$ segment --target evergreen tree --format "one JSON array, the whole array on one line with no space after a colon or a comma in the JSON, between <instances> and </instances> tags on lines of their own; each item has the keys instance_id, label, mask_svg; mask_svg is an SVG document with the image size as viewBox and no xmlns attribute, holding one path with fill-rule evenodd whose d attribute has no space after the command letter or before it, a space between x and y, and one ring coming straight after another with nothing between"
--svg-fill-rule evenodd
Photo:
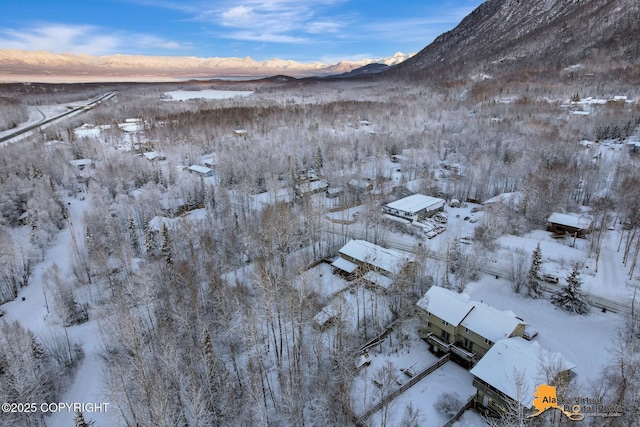
<instances>
[{"instance_id":1,"label":"evergreen tree","mask_svg":"<svg viewBox=\"0 0 640 427\"><path fill-rule=\"evenodd\" d=\"M169 265L173 264L172 256L171 243L168 229L166 225L167 224L163 224L162 231L163 241L161 249L162 253L167 264Z\"/></svg>"},{"instance_id":2,"label":"evergreen tree","mask_svg":"<svg viewBox=\"0 0 640 427\"><path fill-rule=\"evenodd\" d=\"M165 188L167 188L167 186L162 170L158 170L158 173L157 184Z\"/></svg>"},{"instance_id":3,"label":"evergreen tree","mask_svg":"<svg viewBox=\"0 0 640 427\"><path fill-rule=\"evenodd\" d=\"M138 255L139 253L139 249L138 236L136 230L135 224L132 216L130 214L128 217L127 226L131 242L132 248L133 249L135 254Z\"/></svg>"},{"instance_id":4,"label":"evergreen tree","mask_svg":"<svg viewBox=\"0 0 640 427\"><path fill-rule=\"evenodd\" d=\"M589 310L586 299L580 288L581 284L579 266L576 262L572 271L566 278L567 285L552 297L552 303L557 306L569 312L579 314L586 314Z\"/></svg>"},{"instance_id":5,"label":"evergreen tree","mask_svg":"<svg viewBox=\"0 0 640 427\"><path fill-rule=\"evenodd\" d=\"M292 185L295 199L298 200L301 198L301 189L300 189L302 178L301 179L300 169L298 164L297 163L292 171Z\"/></svg>"},{"instance_id":6,"label":"evergreen tree","mask_svg":"<svg viewBox=\"0 0 640 427\"><path fill-rule=\"evenodd\" d=\"M542 296L542 279L541 274L542 256L541 251L540 244L538 243L532 255L531 265L528 274L526 283L528 295L533 298L538 298Z\"/></svg>"},{"instance_id":7,"label":"evergreen tree","mask_svg":"<svg viewBox=\"0 0 640 427\"><path fill-rule=\"evenodd\" d=\"M323 167L323 158L322 154L321 149L322 148L318 147L314 155L313 162L313 166L317 174L320 175L322 167Z\"/></svg>"},{"instance_id":8,"label":"evergreen tree","mask_svg":"<svg viewBox=\"0 0 640 427\"><path fill-rule=\"evenodd\" d=\"M150 222L148 216L145 216L143 220L143 224L145 240L145 250L147 255L151 255L155 249L155 236L151 229L149 224Z\"/></svg>"},{"instance_id":9,"label":"evergreen tree","mask_svg":"<svg viewBox=\"0 0 640 427\"><path fill-rule=\"evenodd\" d=\"M75 427L90 427L94 425L94 421L88 422L86 421L81 411L76 411L76 414L74 418Z\"/></svg>"}]
</instances>

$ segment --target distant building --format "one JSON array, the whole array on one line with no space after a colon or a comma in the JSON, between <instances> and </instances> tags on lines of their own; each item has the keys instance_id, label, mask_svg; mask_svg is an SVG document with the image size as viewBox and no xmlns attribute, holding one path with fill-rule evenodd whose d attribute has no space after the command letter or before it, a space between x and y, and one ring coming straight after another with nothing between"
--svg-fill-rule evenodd
<instances>
[{"instance_id":1,"label":"distant building","mask_svg":"<svg viewBox=\"0 0 640 427\"><path fill-rule=\"evenodd\" d=\"M335 187L328 187L326 190L326 197L331 198L336 198L340 196L344 191L343 187L339 186Z\"/></svg>"},{"instance_id":2,"label":"distant building","mask_svg":"<svg viewBox=\"0 0 640 427\"><path fill-rule=\"evenodd\" d=\"M396 216L404 219L413 220L413 221L426 218L431 216L437 212L444 210L445 201L439 198L418 194L414 194L383 206L383 212L387 214Z\"/></svg>"},{"instance_id":3,"label":"distant building","mask_svg":"<svg viewBox=\"0 0 640 427\"><path fill-rule=\"evenodd\" d=\"M309 195L319 193L325 191L330 186L327 182L323 180L314 180L310 181L301 182L298 187L300 194L305 195Z\"/></svg>"},{"instance_id":4,"label":"distant building","mask_svg":"<svg viewBox=\"0 0 640 427\"><path fill-rule=\"evenodd\" d=\"M74 159L76 160L71 160L70 159L69 164L75 167L79 170L84 170L86 167L95 168L95 161L91 159Z\"/></svg>"},{"instance_id":5,"label":"distant building","mask_svg":"<svg viewBox=\"0 0 640 427\"><path fill-rule=\"evenodd\" d=\"M336 317L341 313L335 308L331 304L322 308L313 318L314 326L322 330L326 328L331 325Z\"/></svg>"},{"instance_id":6,"label":"distant building","mask_svg":"<svg viewBox=\"0 0 640 427\"><path fill-rule=\"evenodd\" d=\"M481 359L498 340L511 337L524 335L526 323L510 311L502 311L481 302L471 300L468 296L438 286L434 286L418 301L417 306L421 309L420 316L422 320L420 335L430 346L431 350L436 353L451 353L453 359L467 367L471 367Z\"/></svg>"},{"instance_id":7,"label":"distant building","mask_svg":"<svg viewBox=\"0 0 640 427\"><path fill-rule=\"evenodd\" d=\"M150 151L151 152L147 152L143 153L143 155L147 160L152 161L166 160L166 154L162 152Z\"/></svg>"},{"instance_id":8,"label":"distant building","mask_svg":"<svg viewBox=\"0 0 640 427\"><path fill-rule=\"evenodd\" d=\"M209 177L213 176L213 170L207 167L199 165L192 165L187 169L190 173L194 173L200 175L204 177Z\"/></svg>"},{"instance_id":9,"label":"distant building","mask_svg":"<svg viewBox=\"0 0 640 427\"><path fill-rule=\"evenodd\" d=\"M547 230L559 235L568 234L572 236L583 237L589 232L592 224L592 218L587 215L572 214L556 213L552 213L547 220Z\"/></svg>"},{"instance_id":10,"label":"distant building","mask_svg":"<svg viewBox=\"0 0 640 427\"><path fill-rule=\"evenodd\" d=\"M364 194L373 190L373 181L369 178L353 178L348 183L349 188L353 191L358 195Z\"/></svg>"},{"instance_id":11,"label":"distant building","mask_svg":"<svg viewBox=\"0 0 640 427\"><path fill-rule=\"evenodd\" d=\"M390 288L396 278L407 266L412 261L410 257L394 250L388 249L363 240L351 240L339 250L339 257L331 264L334 268L349 278L353 278L359 275L371 283L384 289Z\"/></svg>"},{"instance_id":12,"label":"distant building","mask_svg":"<svg viewBox=\"0 0 640 427\"><path fill-rule=\"evenodd\" d=\"M552 384L565 384L571 379L571 371L576 365L568 361L559 353L551 353L542 348L535 342L531 343L519 337L514 337L506 339L499 340L473 368L470 372L473 376L473 385L477 390L475 397L475 407L492 416L500 416L509 412L514 406L521 405L528 410L533 407L534 393L539 386L548 381ZM551 368L557 374L555 378L546 379L544 368Z\"/></svg>"}]
</instances>

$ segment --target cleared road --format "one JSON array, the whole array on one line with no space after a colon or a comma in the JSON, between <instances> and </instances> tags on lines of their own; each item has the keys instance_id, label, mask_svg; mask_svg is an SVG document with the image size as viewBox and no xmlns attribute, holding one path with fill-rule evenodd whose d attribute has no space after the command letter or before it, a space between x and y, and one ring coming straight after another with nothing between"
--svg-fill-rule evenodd
<instances>
[{"instance_id":1,"label":"cleared road","mask_svg":"<svg viewBox=\"0 0 640 427\"><path fill-rule=\"evenodd\" d=\"M93 108L100 103L113 97L116 93L107 93L86 104L49 118L45 118L45 115L38 109L43 116L43 119L37 123L18 129L0 138L0 143L8 141L16 137L48 124L59 120L72 114L83 111L87 111Z\"/></svg>"}]
</instances>

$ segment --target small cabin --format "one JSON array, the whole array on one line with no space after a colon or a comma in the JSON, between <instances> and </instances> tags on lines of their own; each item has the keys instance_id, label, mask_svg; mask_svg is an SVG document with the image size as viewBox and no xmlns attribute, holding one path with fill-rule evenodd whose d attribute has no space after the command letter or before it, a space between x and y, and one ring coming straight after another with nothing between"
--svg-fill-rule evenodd
<instances>
[{"instance_id":1,"label":"small cabin","mask_svg":"<svg viewBox=\"0 0 640 427\"><path fill-rule=\"evenodd\" d=\"M199 165L193 165L188 168L189 173L194 173L204 177L209 177L213 176L213 170L207 167Z\"/></svg>"},{"instance_id":2,"label":"small cabin","mask_svg":"<svg viewBox=\"0 0 640 427\"><path fill-rule=\"evenodd\" d=\"M547 221L547 230L552 232L557 235L563 235L568 234L577 237L584 237L590 230L592 223L592 218L587 215L571 214L557 213L553 212L549 217Z\"/></svg>"}]
</instances>

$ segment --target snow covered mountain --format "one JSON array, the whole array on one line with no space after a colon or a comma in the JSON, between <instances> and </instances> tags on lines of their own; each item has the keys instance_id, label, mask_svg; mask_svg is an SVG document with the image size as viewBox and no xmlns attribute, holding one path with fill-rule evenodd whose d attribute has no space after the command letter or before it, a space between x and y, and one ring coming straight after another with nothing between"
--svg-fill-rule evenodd
<instances>
[{"instance_id":1,"label":"snow covered mountain","mask_svg":"<svg viewBox=\"0 0 640 427\"><path fill-rule=\"evenodd\" d=\"M637 67L640 63L640 3L635 0L487 0L461 21L456 28L443 34L414 56L399 66L389 70L387 74L402 75L406 77L465 78L470 76L557 71L576 64L583 64L603 73L616 69L621 70Z\"/></svg>"},{"instance_id":2,"label":"snow covered mountain","mask_svg":"<svg viewBox=\"0 0 640 427\"><path fill-rule=\"evenodd\" d=\"M387 58L366 59L355 61L345 61L334 64L318 62L303 63L290 60L274 59L263 61L257 61L249 57L239 58L225 58L213 57L209 58L187 57L153 56L122 55L100 56L81 55L65 53L59 54L43 51L28 51L0 49L0 74L4 75L3 80L14 80L21 76L70 76L78 78L93 76L163 78L209 77L232 76L265 76L279 74L284 74L296 77L316 75L327 75L348 72L371 63L382 63L388 65L398 64L412 55L399 52Z\"/></svg>"}]
</instances>

